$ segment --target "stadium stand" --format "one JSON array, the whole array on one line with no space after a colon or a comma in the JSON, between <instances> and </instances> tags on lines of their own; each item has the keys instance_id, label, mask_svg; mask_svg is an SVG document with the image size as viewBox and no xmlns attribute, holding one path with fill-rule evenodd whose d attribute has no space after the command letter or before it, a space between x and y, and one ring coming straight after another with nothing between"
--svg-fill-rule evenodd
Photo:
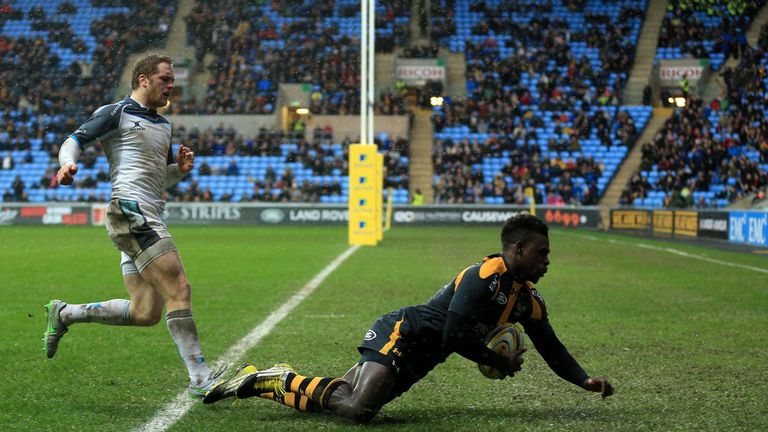
<instances>
[{"instance_id":1,"label":"stadium stand","mask_svg":"<svg viewBox=\"0 0 768 432\"><path fill-rule=\"evenodd\" d=\"M747 47L746 33L756 13L765 2L761 0L729 0L725 1L705 0L670 0L666 15L662 22L656 57L657 60L685 58L708 59L712 70L719 70L722 64L730 57L737 59Z\"/></svg>"},{"instance_id":2,"label":"stadium stand","mask_svg":"<svg viewBox=\"0 0 768 432\"><path fill-rule=\"evenodd\" d=\"M748 197L765 197L768 180L768 113L766 101L768 83L766 47L766 38L757 49L745 48L738 67L724 69L723 75L728 87L728 97L722 104L717 99L708 105L698 98L691 98L685 108L678 109L659 132L653 142L643 144L643 161L640 171L635 174L622 195L621 204L635 206L685 208L722 208L737 200Z\"/></svg>"},{"instance_id":3,"label":"stadium stand","mask_svg":"<svg viewBox=\"0 0 768 432\"><path fill-rule=\"evenodd\" d=\"M433 58L442 50L462 51L466 61L466 100L443 93L445 105L433 109L433 181L436 203L525 203L525 188L532 187L535 202L556 205L596 205L649 119L651 107L622 105L622 96L646 6L646 0L532 2L434 0L430 23L419 21L421 33L428 27L433 41L410 45L411 4L404 1L383 1L377 5L377 36L381 53L403 46L402 57ZM105 201L111 194L106 161L98 145L81 155L81 167L75 187L58 187L55 178L57 146L94 108L116 98L113 93L128 54L166 39L176 2L101 0L56 1L21 0L0 5L0 187L4 201ZM740 40L762 1L693 2L673 0L660 38L659 53L671 47L696 56L705 51L729 87L727 98L706 103L692 96L687 107L677 111L652 142L643 144L643 161L622 195L621 205L652 207L724 207L745 196L765 197L768 148L766 97L767 28L754 50ZM201 61L208 52L214 54L207 96L200 106L184 102L182 112L209 114L235 113L274 114L279 83L305 83L312 94L313 114L351 114L359 112L358 69L359 2L349 0L320 2L294 1L253 2L215 0L198 4L186 19L190 44L195 46ZM204 130L176 128L173 143L191 145L199 156L195 173L167 193L170 201L260 201L346 203L348 139L335 143L327 129L296 133L265 129L250 137L224 125ZM410 144L407 138L382 136L377 138L386 160L385 185L395 188L394 203L408 203ZM383 89L377 99L376 114L405 114L410 110L404 91ZM720 66L730 55L739 59L738 67Z\"/></svg>"},{"instance_id":4,"label":"stadium stand","mask_svg":"<svg viewBox=\"0 0 768 432\"><path fill-rule=\"evenodd\" d=\"M523 188L534 187L535 202L558 204L595 204L650 116L650 107L620 107L621 91L631 64L645 6L645 1L593 2L559 2L555 3L486 1L480 3L458 0L454 2L436 2L434 23L439 42L453 51L465 52L467 64L467 100L455 100L447 96L445 107L434 108L435 144L435 198L440 202L519 203Z\"/></svg>"},{"instance_id":5,"label":"stadium stand","mask_svg":"<svg viewBox=\"0 0 768 432\"><path fill-rule=\"evenodd\" d=\"M9 168L0 171L0 190L7 191L3 199L15 201L106 201L111 194L106 161L98 146L84 153L77 183L74 188L59 188L55 180L55 160L59 143L91 112L110 99L123 65L118 60L152 40L163 40L173 13L173 6L165 2L61 2L21 1L5 12L0 52L3 62L3 88L13 90L2 95L0 145ZM205 130L192 145L199 151L201 164L215 167L211 175L195 175L171 192L170 199L184 200L346 202L346 182L340 181L346 173L346 144L314 141L311 145L302 139L289 139L272 132L244 140L231 130L227 135ZM394 202L408 202L407 141L397 139L397 146L384 136L381 142L387 163L385 185L395 187ZM322 9L284 6L273 14L285 34L297 34L301 22L310 23ZM380 33L395 35L396 26L404 23L393 14L407 10L403 1L381 7ZM405 112L402 99L390 92L383 92L376 112L380 114ZM67 23L73 29L73 41L84 41L85 48L62 46L60 34L47 30L60 28ZM320 19L329 28L341 24L344 35L356 31L354 18ZM224 160L234 162L243 173L234 174L217 168ZM232 8L222 8L223 24L234 17ZM350 2L337 4L335 12L349 14ZM348 74L357 73L355 64L339 64L336 70L349 69ZM180 128L176 143L193 140ZM83 76L81 63L94 65L90 76ZM328 41L346 50L347 38ZM313 15L311 19L288 18L308 11ZM323 75L330 84L337 76ZM292 151L298 154L298 160L289 160ZM42 88L35 90L34 82L42 82ZM129 15L132 26L125 26ZM267 171L281 173L273 177ZM55 87L68 90L56 92Z\"/></svg>"},{"instance_id":6,"label":"stadium stand","mask_svg":"<svg viewBox=\"0 0 768 432\"><path fill-rule=\"evenodd\" d=\"M359 2L350 0L318 2L303 1L299 2L277 1L260 4L244 0L234 2L218 0L199 2L187 20L191 43L196 47L198 62L202 63L204 53L214 53L215 59L209 67L213 76L209 83L207 96L203 107L189 107L187 112L211 114L232 113L266 114L274 112L279 83L304 83L309 86L312 102L310 109L313 114L359 114L359 37L360 31ZM398 0L378 2L376 12L376 33L382 50L390 49L396 44L404 44L408 36L409 2ZM397 110L386 107L379 113L386 114Z\"/></svg>"},{"instance_id":7,"label":"stadium stand","mask_svg":"<svg viewBox=\"0 0 768 432\"><path fill-rule=\"evenodd\" d=\"M62 1L18 0L0 7L0 153L14 168L0 170L0 187L6 199L12 197L5 192L13 190L13 199L19 201L41 201L59 199L103 199L103 187L80 191L60 189L60 196L34 187L42 183L41 177L47 177L49 185L58 146L72 130L98 107L115 98L114 90L128 54L144 47L149 41L165 39L175 6L173 1L140 1L76 0ZM85 155L84 166L95 166L100 152L96 150ZM90 174L87 170L84 179Z\"/></svg>"},{"instance_id":8,"label":"stadium stand","mask_svg":"<svg viewBox=\"0 0 768 432\"><path fill-rule=\"evenodd\" d=\"M179 142L199 150L197 171L171 191L169 198L183 201L268 202L301 202L346 203L348 199L348 147L351 141L347 139L341 143L332 143L332 131L328 128L315 130L311 140L307 140L301 135L263 129L256 136L243 137L231 128L220 127L201 131L178 128L175 139ZM376 140L384 156L384 188L393 187L393 203L408 203L408 141L401 138L393 140L383 134Z\"/></svg>"},{"instance_id":9,"label":"stadium stand","mask_svg":"<svg viewBox=\"0 0 768 432\"><path fill-rule=\"evenodd\" d=\"M168 201L267 202L301 202L346 203L348 199L348 147L350 140L332 144L332 133L329 129L313 131L313 140L279 131L263 130L256 136L244 137L233 129L222 126L204 130L177 128L174 132L174 143L187 145L197 150L197 170L168 192ZM5 151L0 176L0 188L8 193L5 198L9 201L34 202L57 201L106 202L111 194L107 161L97 146L90 148L81 155L77 182L71 187L59 187L55 177L55 164L48 163L53 156L47 152L28 150ZM393 187L393 203L407 203L409 182L408 173L408 140L401 138L391 139L382 133L376 140L384 156L384 188Z\"/></svg>"},{"instance_id":10,"label":"stadium stand","mask_svg":"<svg viewBox=\"0 0 768 432\"><path fill-rule=\"evenodd\" d=\"M349 1L325 2L273 2L260 5L245 1L223 4L215 2L199 2L187 19L189 42L195 45L199 62L206 53L214 53L215 59L210 67L213 77L209 84L204 108L190 106L180 112L268 114L274 112L279 83L304 83L310 86L311 98L310 111L314 114L359 114L359 46L356 40L360 31L359 2ZM230 144L235 150L224 148L224 153L236 155L233 163L247 172L236 180L206 175L181 184L179 196L183 199L195 199L198 184L215 200L254 201L300 201L338 203L347 201L347 183L341 179L347 174L347 147L350 142L332 143L326 139L310 143L300 136L291 136L275 131L265 131L261 135ZM377 6L377 50L386 52L396 45L404 45L408 36L410 1L380 1ZM408 203L408 140L383 138L377 140L385 156L385 185L394 187L394 203ZM404 95L384 89L379 95L375 109L377 115L406 114ZM206 139L192 144L203 157L210 157L209 165L217 169L226 155L208 153ZM291 171L288 180L280 178L285 170ZM217 147L213 153L222 153Z\"/></svg>"}]
</instances>

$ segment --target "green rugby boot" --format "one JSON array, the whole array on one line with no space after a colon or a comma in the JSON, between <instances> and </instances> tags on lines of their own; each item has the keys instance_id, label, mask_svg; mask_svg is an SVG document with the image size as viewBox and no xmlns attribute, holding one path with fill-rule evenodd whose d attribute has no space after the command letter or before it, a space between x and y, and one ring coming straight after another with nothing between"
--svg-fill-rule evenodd
<instances>
[{"instance_id":1,"label":"green rugby boot","mask_svg":"<svg viewBox=\"0 0 768 432\"><path fill-rule=\"evenodd\" d=\"M68 327L61 319L60 313L63 308L67 306L67 303L56 299L52 300L45 306L47 325L46 331L43 338L44 344L44 349L48 358L53 358L57 351L60 340L68 330Z\"/></svg>"}]
</instances>

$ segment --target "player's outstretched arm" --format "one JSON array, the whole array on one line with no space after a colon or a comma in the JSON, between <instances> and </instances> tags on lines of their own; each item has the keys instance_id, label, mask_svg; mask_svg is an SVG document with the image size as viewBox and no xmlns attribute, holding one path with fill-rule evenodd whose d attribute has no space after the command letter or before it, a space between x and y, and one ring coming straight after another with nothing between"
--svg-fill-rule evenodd
<instances>
[{"instance_id":1,"label":"player's outstretched arm","mask_svg":"<svg viewBox=\"0 0 768 432\"><path fill-rule=\"evenodd\" d=\"M597 377L593 377L586 379L582 385L583 388L589 391L596 392L600 392L603 399L614 394L614 388L613 386L606 377L599 376Z\"/></svg>"},{"instance_id":2,"label":"player's outstretched arm","mask_svg":"<svg viewBox=\"0 0 768 432\"><path fill-rule=\"evenodd\" d=\"M69 137L62 145L59 152L59 163L61 167L57 173L57 179L60 184L65 185L71 185L74 180L74 175L78 172L77 160L81 151L80 147L76 141Z\"/></svg>"}]
</instances>

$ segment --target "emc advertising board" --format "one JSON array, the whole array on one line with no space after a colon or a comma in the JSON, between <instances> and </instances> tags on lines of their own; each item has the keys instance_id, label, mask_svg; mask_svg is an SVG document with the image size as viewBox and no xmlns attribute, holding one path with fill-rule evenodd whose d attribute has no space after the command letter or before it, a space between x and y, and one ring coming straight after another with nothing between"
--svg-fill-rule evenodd
<instances>
[{"instance_id":1,"label":"emc advertising board","mask_svg":"<svg viewBox=\"0 0 768 432\"><path fill-rule=\"evenodd\" d=\"M729 228L728 237L729 241L737 243L744 243L752 245L768 247L768 212L740 211L732 211L729 215Z\"/></svg>"}]
</instances>

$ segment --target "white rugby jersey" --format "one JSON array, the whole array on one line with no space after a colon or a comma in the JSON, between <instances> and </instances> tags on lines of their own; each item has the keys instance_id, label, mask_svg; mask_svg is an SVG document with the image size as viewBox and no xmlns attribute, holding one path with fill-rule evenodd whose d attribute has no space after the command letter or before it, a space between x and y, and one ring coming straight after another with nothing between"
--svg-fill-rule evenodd
<instances>
[{"instance_id":1,"label":"white rugby jersey","mask_svg":"<svg viewBox=\"0 0 768 432\"><path fill-rule=\"evenodd\" d=\"M112 185L112 198L127 199L155 206L162 210L165 206L163 195L166 179L166 166L175 162L172 152L171 143L172 130L169 121L160 115L155 110L144 107L130 97L126 97L123 101L99 107L86 122L70 135L82 149L100 139L109 164L110 177Z\"/></svg>"}]
</instances>

